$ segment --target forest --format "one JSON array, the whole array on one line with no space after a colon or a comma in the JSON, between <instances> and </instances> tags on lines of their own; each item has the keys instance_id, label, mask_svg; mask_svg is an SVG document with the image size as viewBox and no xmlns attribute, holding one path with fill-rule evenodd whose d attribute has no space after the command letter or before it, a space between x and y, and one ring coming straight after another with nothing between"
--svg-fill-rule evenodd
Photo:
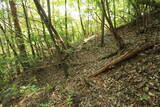
<instances>
[{"instance_id":1,"label":"forest","mask_svg":"<svg viewBox=\"0 0 160 107\"><path fill-rule=\"evenodd\" d=\"M160 107L160 0L0 0L0 107Z\"/></svg>"}]
</instances>

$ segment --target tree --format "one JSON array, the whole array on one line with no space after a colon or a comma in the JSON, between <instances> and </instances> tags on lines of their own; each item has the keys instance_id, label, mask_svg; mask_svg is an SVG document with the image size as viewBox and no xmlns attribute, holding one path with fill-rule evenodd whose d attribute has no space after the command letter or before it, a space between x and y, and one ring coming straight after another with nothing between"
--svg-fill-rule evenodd
<instances>
[{"instance_id":1,"label":"tree","mask_svg":"<svg viewBox=\"0 0 160 107\"><path fill-rule=\"evenodd\" d=\"M79 16L82 29L84 36L86 35L86 30L85 30L82 18L81 13L80 5L80 1L78 0L77 0L78 8Z\"/></svg>"},{"instance_id":2,"label":"tree","mask_svg":"<svg viewBox=\"0 0 160 107\"><path fill-rule=\"evenodd\" d=\"M21 61L21 63L24 69L26 69L29 65L29 64L26 60L27 56L26 45L25 47L24 40L22 34L21 28L19 22L19 20L17 14L17 10L16 5L14 0L10 0L9 2L11 9L12 17L14 24L15 33L17 41L17 43L20 55L20 59L21 58L25 60Z\"/></svg>"},{"instance_id":3,"label":"tree","mask_svg":"<svg viewBox=\"0 0 160 107\"><path fill-rule=\"evenodd\" d=\"M104 28L105 22L105 14L104 16L105 12L102 8L102 15L101 28L101 46L105 45L104 44L104 34L105 26Z\"/></svg>"},{"instance_id":4,"label":"tree","mask_svg":"<svg viewBox=\"0 0 160 107\"><path fill-rule=\"evenodd\" d=\"M32 29L30 27L28 15L25 4L24 5L24 0L22 0L22 5L25 18L26 24L28 35L28 37L31 49L32 55L35 56L35 52L33 46L31 38L31 33L30 29Z\"/></svg>"},{"instance_id":5,"label":"tree","mask_svg":"<svg viewBox=\"0 0 160 107\"><path fill-rule=\"evenodd\" d=\"M110 12L109 4L108 0L106 0L104 3L104 0L101 0L102 10L103 12L104 10L104 15L109 25L109 30L112 32L117 43L117 47L118 45L119 49L123 49L124 47L124 41L123 40L117 32L116 28L114 27L111 19Z\"/></svg>"},{"instance_id":6,"label":"tree","mask_svg":"<svg viewBox=\"0 0 160 107\"><path fill-rule=\"evenodd\" d=\"M69 46L68 41L68 30L67 17L67 0L65 0L65 30L66 40L67 46Z\"/></svg>"},{"instance_id":7,"label":"tree","mask_svg":"<svg viewBox=\"0 0 160 107\"><path fill-rule=\"evenodd\" d=\"M48 16L50 23L52 23L51 20L51 9L50 4L50 0L47 0L47 4L48 12Z\"/></svg>"},{"instance_id":8,"label":"tree","mask_svg":"<svg viewBox=\"0 0 160 107\"><path fill-rule=\"evenodd\" d=\"M58 52L60 52L62 47L62 49L66 49L66 47L63 40L62 39L54 27L50 22L49 19L46 14L39 1L38 0L34 0L35 5L41 18L45 24L49 32L51 37Z\"/></svg>"}]
</instances>

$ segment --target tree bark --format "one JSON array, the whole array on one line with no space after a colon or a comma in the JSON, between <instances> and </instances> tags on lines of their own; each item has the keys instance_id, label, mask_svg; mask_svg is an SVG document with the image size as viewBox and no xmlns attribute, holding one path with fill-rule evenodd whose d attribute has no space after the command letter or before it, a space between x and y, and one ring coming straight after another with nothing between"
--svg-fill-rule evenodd
<instances>
[{"instance_id":1,"label":"tree bark","mask_svg":"<svg viewBox=\"0 0 160 107\"><path fill-rule=\"evenodd\" d=\"M28 67L29 65L29 63L25 60L27 57L26 46L25 46L22 34L21 28L19 22L19 20L17 14L17 10L16 5L14 1L15 0L10 0L9 2L11 9L11 13L13 17L14 26L15 30L15 34L17 39L18 45L17 43L20 55L20 57L24 59L24 61L21 61L21 63L24 69Z\"/></svg>"},{"instance_id":2,"label":"tree bark","mask_svg":"<svg viewBox=\"0 0 160 107\"><path fill-rule=\"evenodd\" d=\"M50 22L46 14L39 1L40 0L34 0L35 5L38 11L38 13L45 24L47 28L54 43L56 48L57 54L58 52L57 58L59 62L58 61L59 65L64 65L65 62L63 61L66 59L63 59L63 54L62 50L65 49L67 49L66 44L65 46L64 42L54 27ZM64 72L66 72L65 68L66 67L62 66L64 68Z\"/></svg>"},{"instance_id":3,"label":"tree bark","mask_svg":"<svg viewBox=\"0 0 160 107\"><path fill-rule=\"evenodd\" d=\"M7 42L7 45L8 43L13 52L15 57L19 56L18 55L15 49L14 45L11 44L6 34L6 32L0 23L0 28L4 34L5 36L5 38Z\"/></svg>"},{"instance_id":4,"label":"tree bark","mask_svg":"<svg viewBox=\"0 0 160 107\"><path fill-rule=\"evenodd\" d=\"M82 29L84 36L86 35L86 30L85 30L82 18L81 13L80 5L80 1L79 0L77 1L78 3L78 8L80 21Z\"/></svg>"},{"instance_id":5,"label":"tree bark","mask_svg":"<svg viewBox=\"0 0 160 107\"><path fill-rule=\"evenodd\" d=\"M109 9L108 0L106 0L106 6L105 8L105 4L104 0L101 0L102 10L103 8L104 14L104 15L109 25L109 30L112 32L117 43L117 46L121 49L125 48L124 47L124 41L123 40L117 32L116 28L114 28L111 18ZM105 9L106 7L107 9L108 10ZM107 12L106 13L106 11L107 11Z\"/></svg>"},{"instance_id":6,"label":"tree bark","mask_svg":"<svg viewBox=\"0 0 160 107\"><path fill-rule=\"evenodd\" d=\"M1 38L0 37L0 42L2 53L5 54L3 43Z\"/></svg>"},{"instance_id":7,"label":"tree bark","mask_svg":"<svg viewBox=\"0 0 160 107\"><path fill-rule=\"evenodd\" d=\"M54 43L57 50L60 51L61 49L60 48L60 44L62 48L65 49L66 49L66 47L63 40L62 39L54 27L50 22L49 19L46 14L39 1L40 0L34 0L35 5L41 18L45 24L47 28Z\"/></svg>"},{"instance_id":8,"label":"tree bark","mask_svg":"<svg viewBox=\"0 0 160 107\"><path fill-rule=\"evenodd\" d=\"M101 29L101 47L104 46L104 31L105 27L104 24L105 26L105 21L104 10L102 8L102 16Z\"/></svg>"},{"instance_id":9,"label":"tree bark","mask_svg":"<svg viewBox=\"0 0 160 107\"><path fill-rule=\"evenodd\" d=\"M22 5L25 18L26 24L28 35L28 37L31 49L32 55L35 56L35 52L33 46L31 38L31 33L29 24L29 20L28 15L25 4L24 5L24 0L22 0Z\"/></svg>"},{"instance_id":10,"label":"tree bark","mask_svg":"<svg viewBox=\"0 0 160 107\"><path fill-rule=\"evenodd\" d=\"M66 40L67 46L69 46L68 39L68 26L67 13L67 0L65 0L65 28Z\"/></svg>"},{"instance_id":11,"label":"tree bark","mask_svg":"<svg viewBox=\"0 0 160 107\"><path fill-rule=\"evenodd\" d=\"M115 65L122 62L123 61L128 59L134 56L140 52L144 50L154 46L155 43L153 42L150 42L146 43L140 47L138 47L125 53L122 55L110 61L105 64L103 64L105 65L93 74L90 76L88 77L93 77L98 75L106 71L111 68Z\"/></svg>"},{"instance_id":12,"label":"tree bark","mask_svg":"<svg viewBox=\"0 0 160 107\"><path fill-rule=\"evenodd\" d=\"M48 16L50 23L52 23L51 20L51 9L50 4L50 0L47 0L47 4L48 12Z\"/></svg>"}]
</instances>

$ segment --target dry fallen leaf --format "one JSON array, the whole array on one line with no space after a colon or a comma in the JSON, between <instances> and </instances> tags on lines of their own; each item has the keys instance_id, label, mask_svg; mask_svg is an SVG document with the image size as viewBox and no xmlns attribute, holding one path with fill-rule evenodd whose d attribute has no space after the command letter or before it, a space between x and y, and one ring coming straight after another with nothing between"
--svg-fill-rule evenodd
<instances>
[{"instance_id":1,"label":"dry fallen leaf","mask_svg":"<svg viewBox=\"0 0 160 107\"><path fill-rule=\"evenodd\" d=\"M153 97L156 96L154 93L150 92L148 92L148 95Z\"/></svg>"}]
</instances>

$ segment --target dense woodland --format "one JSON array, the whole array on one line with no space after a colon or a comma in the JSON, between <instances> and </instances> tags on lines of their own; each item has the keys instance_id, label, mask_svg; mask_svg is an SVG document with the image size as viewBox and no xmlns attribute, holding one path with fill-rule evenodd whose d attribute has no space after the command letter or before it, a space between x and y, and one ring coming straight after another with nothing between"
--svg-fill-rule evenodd
<instances>
[{"instance_id":1,"label":"dense woodland","mask_svg":"<svg viewBox=\"0 0 160 107\"><path fill-rule=\"evenodd\" d=\"M0 107L83 107L160 107L160 22L160 0L0 0Z\"/></svg>"}]
</instances>

